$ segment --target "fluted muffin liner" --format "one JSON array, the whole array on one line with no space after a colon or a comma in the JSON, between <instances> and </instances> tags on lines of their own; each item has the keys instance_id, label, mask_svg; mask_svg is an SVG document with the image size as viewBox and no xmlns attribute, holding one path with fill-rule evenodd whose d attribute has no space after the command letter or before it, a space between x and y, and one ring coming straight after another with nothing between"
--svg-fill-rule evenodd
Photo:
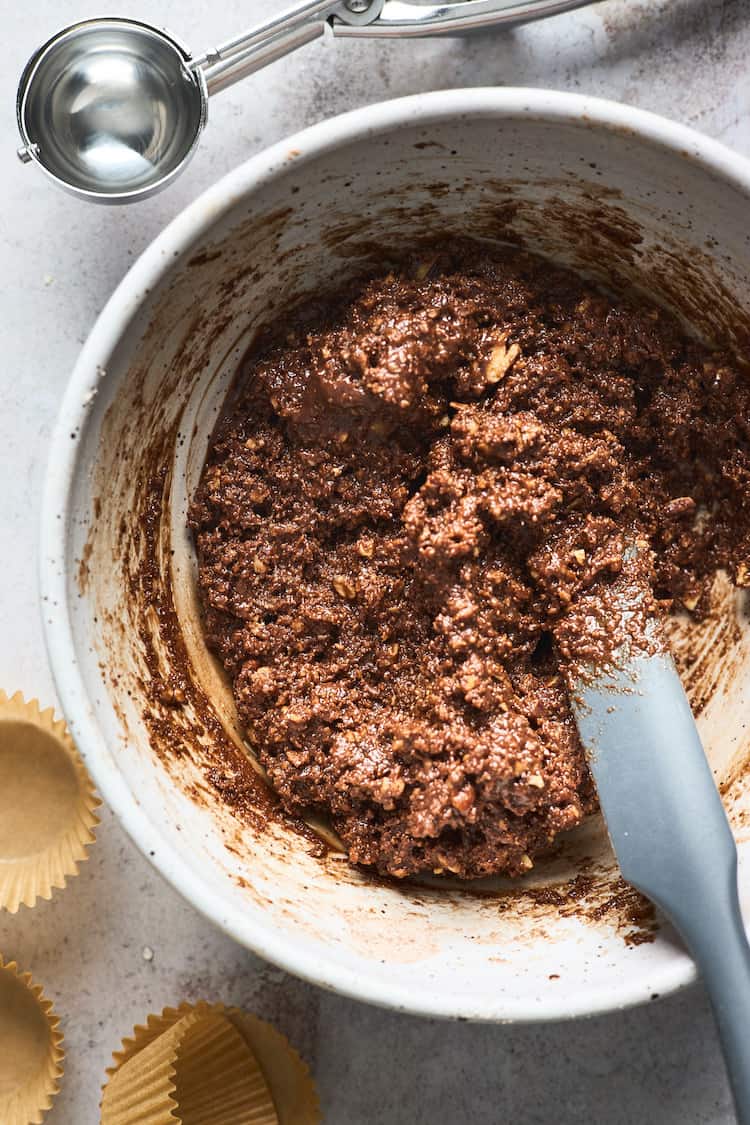
<instances>
[{"instance_id":1,"label":"fluted muffin liner","mask_svg":"<svg viewBox=\"0 0 750 1125\"><path fill-rule=\"evenodd\" d=\"M241 1032L254 1052L273 1096L279 1125L319 1125L322 1119L318 1094L308 1066L282 1033L271 1024L251 1014L236 1008L228 1008L226 1015Z\"/></svg>"},{"instance_id":2,"label":"fluted muffin liner","mask_svg":"<svg viewBox=\"0 0 750 1125\"><path fill-rule=\"evenodd\" d=\"M321 1121L318 1097L308 1068L283 1035L266 1022L239 1009L201 1002L195 1005L185 1003L148 1017L144 1025L138 1025L114 1055L102 1104L102 1125L160 1125L164 1122L179 1122L185 1125L317 1125ZM211 1022L213 1027L224 1027L221 1041L234 1043L232 1058L218 1049L219 1037L205 1041L195 1038L191 1044L189 1065L179 1063L173 1037L188 1019L196 1029ZM166 1108L171 1116L134 1116L136 1091L146 1091L147 1081L151 1107L163 1114ZM155 1100L156 1087L163 1091L165 1074L169 1085L169 1103ZM171 1055L173 1074L161 1066L157 1076L154 1066L157 1057L162 1060ZM117 1102L127 1116L112 1116L115 1105L111 1088L116 1084ZM231 1075L223 1075L225 1059L231 1061ZM141 1070L145 1060L150 1078ZM237 1049L237 1039L242 1045L242 1055Z\"/></svg>"},{"instance_id":3,"label":"fluted muffin liner","mask_svg":"<svg viewBox=\"0 0 750 1125\"><path fill-rule=\"evenodd\" d=\"M34 982L29 972L22 972L14 961L5 962L0 954L0 1121L5 1125L40 1125L58 1090L63 1068L62 1032L51 1002L45 998L42 987Z\"/></svg>"},{"instance_id":4,"label":"fluted muffin liner","mask_svg":"<svg viewBox=\"0 0 750 1125\"><path fill-rule=\"evenodd\" d=\"M0 690L0 907L16 914L21 904L32 907L39 898L50 899L54 889L63 889L68 878L75 876L94 838L99 800L64 721L56 718L52 708L42 711L36 700L25 701L20 691L11 697Z\"/></svg>"}]
</instances>

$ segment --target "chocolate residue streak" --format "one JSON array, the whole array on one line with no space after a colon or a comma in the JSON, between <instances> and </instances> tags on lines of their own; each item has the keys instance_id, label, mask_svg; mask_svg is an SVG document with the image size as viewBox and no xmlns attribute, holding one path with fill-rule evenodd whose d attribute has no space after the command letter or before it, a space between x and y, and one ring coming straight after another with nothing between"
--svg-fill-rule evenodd
<instances>
[{"instance_id":1,"label":"chocolate residue streak","mask_svg":"<svg viewBox=\"0 0 750 1125\"><path fill-rule=\"evenodd\" d=\"M610 203L604 206L596 196L584 194L580 204L571 204L559 199L552 199L541 211L541 222L552 222L561 227L571 247L576 247L576 253L584 261L595 261L605 253L609 270L614 265L626 263L630 265L634 262L636 249L644 239L640 226L632 220L622 208Z\"/></svg>"},{"instance_id":2,"label":"chocolate residue streak","mask_svg":"<svg viewBox=\"0 0 750 1125\"><path fill-rule=\"evenodd\" d=\"M721 683L725 692L729 690L741 665L740 644L742 637L737 604L747 602L747 594L735 588L725 573L719 573L705 594L705 615L697 620L684 612L668 619L666 623L670 646L695 716L700 715L709 701L715 697Z\"/></svg>"},{"instance_id":3,"label":"chocolate residue streak","mask_svg":"<svg viewBox=\"0 0 750 1125\"><path fill-rule=\"evenodd\" d=\"M628 945L634 946L654 941L658 928L655 908L650 901L619 877L604 882L586 874L580 874L562 889L546 888L524 892L527 898L541 906L553 906L561 917L579 917L594 922L614 919L616 928Z\"/></svg>"},{"instance_id":4,"label":"chocolate residue streak","mask_svg":"<svg viewBox=\"0 0 750 1125\"><path fill-rule=\"evenodd\" d=\"M211 261L219 259L221 256L221 250L215 250L213 251L204 251L197 254L190 258L188 262L188 267L200 267Z\"/></svg>"},{"instance_id":5,"label":"chocolate residue streak","mask_svg":"<svg viewBox=\"0 0 750 1125\"><path fill-rule=\"evenodd\" d=\"M686 320L711 341L721 341L723 346L731 349L738 358L737 362L748 366L750 351L750 314L739 306L725 284L717 275L711 257L705 252L695 251L690 258L667 247L659 245L649 251L645 264L651 284L660 292L664 303L679 305Z\"/></svg>"},{"instance_id":6,"label":"chocolate residue streak","mask_svg":"<svg viewBox=\"0 0 750 1125\"><path fill-rule=\"evenodd\" d=\"M372 873L367 873L366 880L375 885L394 888L409 896L416 907L428 912L438 896L442 905L461 912L465 903L501 919L522 919L527 928L526 936L546 937L543 927L551 912L560 917L577 919L586 924L611 926L630 947L653 942L659 929L659 921L652 903L621 878L613 856L605 867L590 858L589 851L605 831L599 814L589 818L580 834L573 832L541 857L534 876L519 880L497 879L467 883L450 877L426 880L414 879L406 883ZM329 853L324 862L337 879L360 883L364 875L347 864L344 856ZM572 878L560 878L559 872L572 867L578 871ZM503 944L491 930L484 942Z\"/></svg>"},{"instance_id":7,"label":"chocolate residue streak","mask_svg":"<svg viewBox=\"0 0 750 1125\"><path fill-rule=\"evenodd\" d=\"M80 593L85 595L88 590L90 579L90 561L93 550L93 541L88 541L84 546L82 552L77 574L77 582ZM95 515L95 519L99 517Z\"/></svg>"}]
</instances>

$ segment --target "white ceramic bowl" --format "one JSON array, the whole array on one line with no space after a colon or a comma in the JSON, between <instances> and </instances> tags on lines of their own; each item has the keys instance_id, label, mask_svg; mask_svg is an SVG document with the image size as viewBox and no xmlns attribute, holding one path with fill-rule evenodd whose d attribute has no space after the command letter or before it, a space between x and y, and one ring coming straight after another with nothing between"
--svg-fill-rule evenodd
<instances>
[{"instance_id":1,"label":"white ceramic bowl","mask_svg":"<svg viewBox=\"0 0 750 1125\"><path fill-rule=\"evenodd\" d=\"M669 992L694 978L694 966L667 927L642 944L643 926L630 921L600 820L595 818L520 885L496 883L481 889L393 886L353 871L339 858L316 858L292 828L235 814L213 798L207 766L217 740L238 737L227 692L203 649L193 601L193 557L184 526L185 498L196 482L215 413L253 330L301 294L340 284L376 249L454 233L521 240L612 285L634 285L664 301L706 335L741 336L750 269L750 164L686 128L623 106L564 94L510 89L441 92L378 105L318 125L252 159L197 200L146 250L109 301L82 352L65 398L51 453L42 531L41 578L47 641L62 704L96 784L137 845L191 903L241 943L300 976L363 1000L424 1014L491 1020L552 1019L608 1010ZM743 811L750 641L735 619L733 596L724 590L724 612L693 636L689 690L703 705L700 721L708 754L725 791L740 844L743 900L750 898ZM149 694L148 648L164 673L177 658L188 660L202 708L219 717L196 744L193 706L160 708ZM144 518L149 498L158 533L160 568L144 588ZM172 613L171 599L186 649L182 656L159 635L159 620ZM142 717L149 706L160 713L156 735ZM149 481L159 463L167 476Z\"/></svg>"}]
</instances>

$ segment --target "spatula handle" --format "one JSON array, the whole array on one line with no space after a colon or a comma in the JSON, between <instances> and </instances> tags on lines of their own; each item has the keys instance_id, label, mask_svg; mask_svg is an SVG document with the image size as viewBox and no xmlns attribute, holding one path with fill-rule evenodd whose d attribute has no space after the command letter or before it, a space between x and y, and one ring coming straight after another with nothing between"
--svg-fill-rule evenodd
<instances>
[{"instance_id":1,"label":"spatula handle","mask_svg":"<svg viewBox=\"0 0 750 1125\"><path fill-rule=\"evenodd\" d=\"M713 1006L736 1104L738 1122L742 1125L750 1125L750 949L743 925L738 897L735 859L728 869L726 886L717 888L717 894L701 916L693 911L689 920L674 918L699 967Z\"/></svg>"}]
</instances>

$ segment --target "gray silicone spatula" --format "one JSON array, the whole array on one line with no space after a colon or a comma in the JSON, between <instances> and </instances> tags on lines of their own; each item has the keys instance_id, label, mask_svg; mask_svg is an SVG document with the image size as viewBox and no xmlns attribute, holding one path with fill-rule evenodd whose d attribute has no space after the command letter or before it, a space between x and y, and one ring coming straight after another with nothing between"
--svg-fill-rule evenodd
<instances>
[{"instance_id":1,"label":"gray silicone spatula","mask_svg":"<svg viewBox=\"0 0 750 1125\"><path fill-rule=\"evenodd\" d=\"M644 611L636 580L611 587L605 604L595 605L592 600L577 621L586 623L581 660L571 649L569 628L562 647L567 649L567 675L574 714L598 792L600 803L623 877L652 900L676 926L697 963L713 1005L736 1104L738 1121L750 1125L750 951L740 911L737 882L737 854L734 839L687 699L671 656L658 636L659 626L651 618L643 644L632 621ZM604 626L625 638L603 662L591 661L592 637Z\"/></svg>"}]
</instances>

